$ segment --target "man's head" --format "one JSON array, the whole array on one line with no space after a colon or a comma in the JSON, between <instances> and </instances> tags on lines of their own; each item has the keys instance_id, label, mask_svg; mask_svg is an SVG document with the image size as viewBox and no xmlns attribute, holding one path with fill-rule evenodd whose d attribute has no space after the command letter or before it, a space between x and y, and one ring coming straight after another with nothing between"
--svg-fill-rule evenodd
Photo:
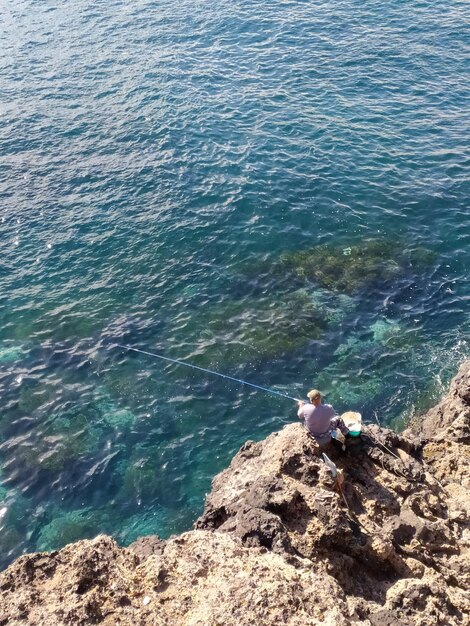
<instances>
[{"instance_id":1,"label":"man's head","mask_svg":"<svg viewBox=\"0 0 470 626\"><path fill-rule=\"evenodd\" d=\"M321 399L322 397L321 392L316 389L312 389L314 390L309 391L307 395L307 396L312 404L317 405L321 403Z\"/></svg>"}]
</instances>

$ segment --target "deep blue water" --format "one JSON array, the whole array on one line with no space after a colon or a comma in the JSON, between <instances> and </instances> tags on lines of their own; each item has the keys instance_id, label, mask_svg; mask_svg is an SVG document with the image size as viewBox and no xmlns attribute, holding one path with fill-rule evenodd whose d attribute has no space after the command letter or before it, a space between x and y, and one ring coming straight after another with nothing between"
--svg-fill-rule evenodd
<instances>
[{"instance_id":1,"label":"deep blue water","mask_svg":"<svg viewBox=\"0 0 470 626\"><path fill-rule=\"evenodd\" d=\"M181 359L293 395L301 395L318 385L339 411L353 409L396 428L434 403L462 359L469 355L470 244L469 179L469 91L468 84L469 4L457 1L372 1L284 2L260 0L68 2L0 0L0 561L3 566L24 551L58 548L69 541L107 531L126 544L142 534L157 533L164 537L188 529L201 510L211 480L247 438L260 439L295 418L294 403L233 383L113 347L119 342ZM339 262L338 277L363 253L367 261L371 245L382 246L389 270L353 288L288 270L278 259L296 252L330 250L314 270Z\"/></svg>"}]
</instances>

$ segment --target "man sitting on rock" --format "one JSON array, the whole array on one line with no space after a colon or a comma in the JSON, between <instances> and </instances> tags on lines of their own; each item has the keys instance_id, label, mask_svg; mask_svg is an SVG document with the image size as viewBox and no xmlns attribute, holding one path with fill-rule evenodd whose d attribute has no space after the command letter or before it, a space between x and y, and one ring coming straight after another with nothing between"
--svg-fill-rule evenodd
<instances>
[{"instance_id":1,"label":"man sitting on rock","mask_svg":"<svg viewBox=\"0 0 470 626\"><path fill-rule=\"evenodd\" d=\"M332 432L339 429L343 435L347 435L349 432L341 417L339 416L331 405L327 404L322 404L322 397L320 391L313 389L307 395L310 401L310 405L300 400L298 402L298 418L303 419L307 429L321 447L327 444L332 440Z\"/></svg>"}]
</instances>

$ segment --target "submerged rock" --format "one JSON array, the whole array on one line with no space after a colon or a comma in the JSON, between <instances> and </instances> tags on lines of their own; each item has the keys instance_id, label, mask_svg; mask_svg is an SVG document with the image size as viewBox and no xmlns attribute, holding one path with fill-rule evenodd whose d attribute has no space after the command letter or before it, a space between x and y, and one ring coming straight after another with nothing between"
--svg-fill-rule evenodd
<instances>
[{"instance_id":1,"label":"submerged rock","mask_svg":"<svg viewBox=\"0 0 470 626\"><path fill-rule=\"evenodd\" d=\"M352 313L356 309L357 305L356 299L346 294L338 293L325 289L320 288L312 290L310 297L312 301L323 313L330 323L334 324L338 324L344 320L348 314ZM309 290L303 289L305 293L310 294Z\"/></svg>"},{"instance_id":2,"label":"submerged rock","mask_svg":"<svg viewBox=\"0 0 470 626\"><path fill-rule=\"evenodd\" d=\"M371 284L398 278L412 272L418 271L432 263L435 257L435 252L422 247L407 247L403 241L381 239L362 240L360 245L340 246L332 244L326 244L303 250L288 251L283 254L278 262L269 264L264 260L258 269L258 273L278 276L280 281L289 276L300 281L311 281L328 290L350 294L356 293ZM249 270L252 276L256 271L256 265Z\"/></svg>"},{"instance_id":3,"label":"submerged rock","mask_svg":"<svg viewBox=\"0 0 470 626\"><path fill-rule=\"evenodd\" d=\"M53 387L45 384L37 383L36 384L23 386L19 394L18 403L18 407L25 415L30 415L52 400L56 392Z\"/></svg>"},{"instance_id":4,"label":"submerged rock","mask_svg":"<svg viewBox=\"0 0 470 626\"><path fill-rule=\"evenodd\" d=\"M389 395L389 389L396 383L397 372L410 374L416 372L417 365L425 347L429 348L414 330L384 318L376 321L370 326L360 332L354 332L348 335L333 353L334 360L316 376L313 386L317 386L328 396L328 402L342 406L347 402L357 410L372 409L378 396ZM393 358L389 358L393 350Z\"/></svg>"},{"instance_id":5,"label":"submerged rock","mask_svg":"<svg viewBox=\"0 0 470 626\"><path fill-rule=\"evenodd\" d=\"M376 397L383 393L385 385L385 375L389 372L384 370L384 365L380 358L383 349L373 341L355 334L348 336L346 341L338 346L334 353L335 361L320 372L316 378L315 383L324 393L329 403L340 406L348 406L360 411L366 406L371 405ZM365 367L371 363L374 363L374 367Z\"/></svg>"},{"instance_id":6,"label":"submerged rock","mask_svg":"<svg viewBox=\"0 0 470 626\"><path fill-rule=\"evenodd\" d=\"M19 445L16 451L16 458L20 460L26 469L31 470L42 469L54 472L59 472L70 463L93 454L99 447L102 435L102 430L92 424L86 414L78 409L51 417L50 422L39 432L36 440L32 444L29 440L23 445Z\"/></svg>"},{"instance_id":7,"label":"submerged rock","mask_svg":"<svg viewBox=\"0 0 470 626\"><path fill-rule=\"evenodd\" d=\"M384 390L384 384L379 377L372 375L362 374L352 378L346 374L342 378L332 378L328 376L328 372L323 372L317 379L317 383L324 392L328 402L336 406L347 406L354 407L355 410L361 410L365 406L370 406L373 402Z\"/></svg>"},{"instance_id":8,"label":"submerged rock","mask_svg":"<svg viewBox=\"0 0 470 626\"><path fill-rule=\"evenodd\" d=\"M94 403L96 409L100 415L101 419L109 426L119 431L123 431L130 430L134 425L137 417L129 410L124 408L120 408L111 398L109 395L101 390L99 390L96 395L97 396Z\"/></svg>"},{"instance_id":9,"label":"submerged rock","mask_svg":"<svg viewBox=\"0 0 470 626\"><path fill-rule=\"evenodd\" d=\"M470 361L461 368L448 396L434 409L401 435L377 426L366 426L363 439L356 439L345 454L331 444L327 453L336 464L341 481L335 480L323 462L318 447L299 423L291 424L260 442L246 442L227 469L215 478L202 516L197 520L194 530L165 541L150 536L125 549L106 536L73 544L51 554L40 553L21 557L0 575L0 626L86 624L101 623L107 626L161 625L202 626L212 625L367 626L460 626L470 619L470 369Z\"/></svg>"},{"instance_id":10,"label":"submerged rock","mask_svg":"<svg viewBox=\"0 0 470 626\"><path fill-rule=\"evenodd\" d=\"M153 507L153 510L146 513L141 512L133 516L127 520L125 526L117 534L117 538L119 542L126 546L131 543L137 541L141 538L161 534L167 523L167 519L171 514L169 510L162 507Z\"/></svg>"},{"instance_id":11,"label":"submerged rock","mask_svg":"<svg viewBox=\"0 0 470 626\"><path fill-rule=\"evenodd\" d=\"M370 329L373 335L374 341L386 345L389 341L402 334L402 329L398 323L398 322L386 319L382 319L376 321L371 327Z\"/></svg>"},{"instance_id":12,"label":"submerged rock","mask_svg":"<svg viewBox=\"0 0 470 626\"><path fill-rule=\"evenodd\" d=\"M3 559L8 559L9 555L17 554L18 547L25 545L26 528L25 519L31 510L30 502L23 496L14 490L0 484L0 553Z\"/></svg>"},{"instance_id":13,"label":"submerged rock","mask_svg":"<svg viewBox=\"0 0 470 626\"><path fill-rule=\"evenodd\" d=\"M0 345L0 363L12 363L18 361L22 359L24 355L24 351L21 346L9 345Z\"/></svg>"},{"instance_id":14,"label":"submerged rock","mask_svg":"<svg viewBox=\"0 0 470 626\"><path fill-rule=\"evenodd\" d=\"M283 296L251 298L240 300L228 300L198 312L191 312L187 319L176 319L176 328L168 328L169 337L176 337L190 352L191 363L204 367L232 368L242 362L276 358L298 349L323 335L330 322L327 316L305 290L299 290Z\"/></svg>"},{"instance_id":15,"label":"submerged rock","mask_svg":"<svg viewBox=\"0 0 470 626\"><path fill-rule=\"evenodd\" d=\"M130 457L118 462L115 472L121 476L120 487L115 497L122 507L129 506L135 510L135 505L142 506L148 506L150 502L157 502L161 505L166 506L179 499L181 488L181 472L174 462L172 448L163 444L150 446L143 444L136 444Z\"/></svg>"},{"instance_id":16,"label":"submerged rock","mask_svg":"<svg viewBox=\"0 0 470 626\"><path fill-rule=\"evenodd\" d=\"M100 515L95 511L88 509L82 509L65 512L55 518L49 523L43 527L39 535L38 542L38 546L40 550L56 550L68 544L79 540L85 537L94 537L102 526L103 521Z\"/></svg>"}]
</instances>

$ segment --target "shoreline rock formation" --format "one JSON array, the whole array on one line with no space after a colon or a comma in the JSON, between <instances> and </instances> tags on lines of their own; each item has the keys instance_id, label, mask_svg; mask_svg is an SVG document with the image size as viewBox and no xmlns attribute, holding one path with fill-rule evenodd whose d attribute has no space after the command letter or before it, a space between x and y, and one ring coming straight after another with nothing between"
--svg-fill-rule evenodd
<instances>
[{"instance_id":1,"label":"shoreline rock formation","mask_svg":"<svg viewBox=\"0 0 470 626\"><path fill-rule=\"evenodd\" d=\"M335 480L321 458L319 449L300 424L290 424L259 443L246 442L227 469L215 478L202 516L196 521L193 530L164 541L156 537L144 537L125 549L106 536L69 545L57 552L21 556L0 575L0 626L36 625L205 626L211 625L368 626L457 626L470 621L470 361L463 364L443 401L401 435L379 426L367 426L363 439L345 454L333 447L328 453L340 471L341 480Z\"/></svg>"}]
</instances>

